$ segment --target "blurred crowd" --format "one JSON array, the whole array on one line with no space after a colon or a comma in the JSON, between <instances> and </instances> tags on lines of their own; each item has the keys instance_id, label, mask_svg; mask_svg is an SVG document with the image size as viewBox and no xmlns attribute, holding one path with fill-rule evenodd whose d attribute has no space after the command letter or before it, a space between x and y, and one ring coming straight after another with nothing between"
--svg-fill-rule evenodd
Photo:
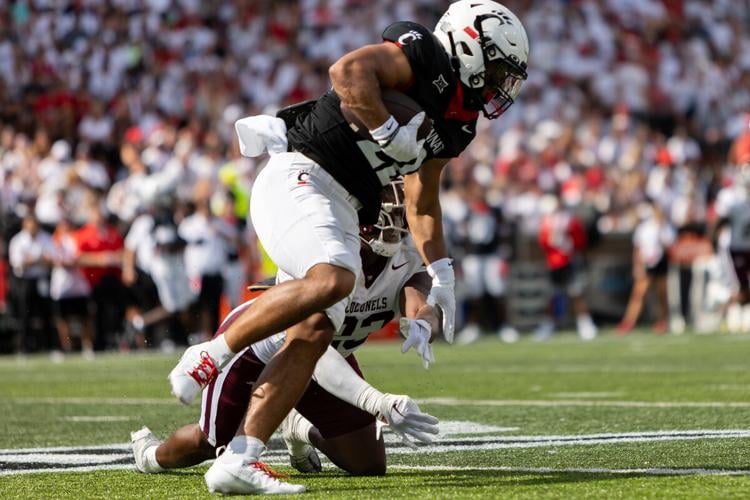
<instances>
[{"instance_id":1,"label":"blurred crowd","mask_svg":"<svg viewBox=\"0 0 750 500\"><path fill-rule=\"evenodd\" d=\"M394 20L410 19L432 27L449 1L241 0L214 2L187 0L12 0L0 4L0 220L5 296L0 296L0 309L12 324L15 351L71 347L70 338L79 338L83 350L179 344L211 334L219 318L221 299L231 306L241 300L243 285L272 273L245 221L250 187L261 163L240 156L232 123L244 115L275 112L279 107L320 95L328 88L328 66L347 51L379 40L380 32ZM500 120L480 122L478 136L463 156L451 163L444 178L443 203L447 232L461 274L466 327L499 330L509 342L517 335L503 314L508 270L526 255L517 249L524 237L548 252L551 238L541 236L544 217L566 212L580 221L587 244L571 247L569 259L545 258L551 271L575 263L575 255L609 234L632 234L641 220L658 210L669 227L704 235L715 219L713 208L718 190L733 182L734 167L750 147L742 138L750 121L750 8L747 3L728 0L504 1L523 21L531 39L530 70L520 98ZM584 308L575 307L579 326L591 320ZM564 289L575 292L572 280L558 272Z\"/></svg>"}]
</instances>

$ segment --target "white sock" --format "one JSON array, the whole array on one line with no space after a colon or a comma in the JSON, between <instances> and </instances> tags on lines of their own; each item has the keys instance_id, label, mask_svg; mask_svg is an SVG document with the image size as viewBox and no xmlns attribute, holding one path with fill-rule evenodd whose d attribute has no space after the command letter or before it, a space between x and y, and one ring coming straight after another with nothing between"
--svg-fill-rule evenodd
<instances>
[{"instance_id":1,"label":"white sock","mask_svg":"<svg viewBox=\"0 0 750 500\"><path fill-rule=\"evenodd\" d=\"M292 437L296 440L312 446L309 436L310 430L313 428L313 424L303 416L296 410L292 408L287 418L290 419L289 424L289 429Z\"/></svg>"},{"instance_id":2,"label":"white sock","mask_svg":"<svg viewBox=\"0 0 750 500\"><path fill-rule=\"evenodd\" d=\"M146 449L144 453L145 465L148 473L157 473L166 470L162 467L161 467L156 458L156 451L159 446L153 446Z\"/></svg>"},{"instance_id":3,"label":"white sock","mask_svg":"<svg viewBox=\"0 0 750 500\"><path fill-rule=\"evenodd\" d=\"M742 325L742 305L734 303L728 307L726 315L727 327L730 333L737 333L741 331Z\"/></svg>"},{"instance_id":4,"label":"white sock","mask_svg":"<svg viewBox=\"0 0 750 500\"><path fill-rule=\"evenodd\" d=\"M206 351L217 364L217 368L221 369L225 365L234 357L235 353L229 348L224 335L220 335L208 342L206 347Z\"/></svg>"},{"instance_id":5,"label":"white sock","mask_svg":"<svg viewBox=\"0 0 750 500\"><path fill-rule=\"evenodd\" d=\"M588 313L584 313L577 316L577 324L580 329L583 326L594 326L594 325L593 321Z\"/></svg>"},{"instance_id":6,"label":"white sock","mask_svg":"<svg viewBox=\"0 0 750 500\"><path fill-rule=\"evenodd\" d=\"M741 332L746 333L750 332L750 304L746 304L742 306L741 321Z\"/></svg>"},{"instance_id":7,"label":"white sock","mask_svg":"<svg viewBox=\"0 0 750 500\"><path fill-rule=\"evenodd\" d=\"M228 464L233 463L250 463L258 461L265 450L265 444L260 440L252 436L240 435L236 435L227 446L225 452L219 456L218 460Z\"/></svg>"}]
</instances>

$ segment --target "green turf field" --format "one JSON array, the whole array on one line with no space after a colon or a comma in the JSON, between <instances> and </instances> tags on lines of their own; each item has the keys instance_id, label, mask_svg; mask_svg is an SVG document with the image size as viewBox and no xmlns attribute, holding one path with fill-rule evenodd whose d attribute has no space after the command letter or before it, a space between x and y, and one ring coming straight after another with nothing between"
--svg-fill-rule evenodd
<instances>
[{"instance_id":1,"label":"green turf field","mask_svg":"<svg viewBox=\"0 0 750 500\"><path fill-rule=\"evenodd\" d=\"M397 344L366 345L358 356L367 378L383 391L409 394L446 426L436 445L413 452L396 441L389 442L389 472L385 478L351 478L328 464L323 475L311 476L291 474L291 481L307 485L306 498L464 498L468 497L643 498L750 498L750 336L705 335L657 336L641 333L619 339L607 334L587 345L566 334L540 345L527 340L507 346L491 338L467 347L436 345L437 364L424 372L415 354L400 355ZM0 498L208 498L202 476L206 466L160 475L141 475L133 470L128 446L129 432L146 424L161 438L177 427L197 420L197 407L185 408L170 399L166 376L178 356L148 355L102 355L90 363L74 357L56 365L41 357L21 362L12 357L0 360ZM288 474L280 441L271 441L267 461ZM56 472L78 467L89 468L84 472ZM49 469L53 472L28 473L36 469Z\"/></svg>"}]
</instances>

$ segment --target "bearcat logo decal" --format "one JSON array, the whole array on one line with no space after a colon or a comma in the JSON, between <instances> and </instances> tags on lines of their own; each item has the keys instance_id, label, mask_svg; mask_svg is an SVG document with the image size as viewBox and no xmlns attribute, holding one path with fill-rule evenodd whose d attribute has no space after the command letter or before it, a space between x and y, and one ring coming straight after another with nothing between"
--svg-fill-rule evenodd
<instances>
[{"instance_id":1,"label":"bearcat logo decal","mask_svg":"<svg viewBox=\"0 0 750 500\"><path fill-rule=\"evenodd\" d=\"M414 30L408 32L401 35L398 39L398 44L404 45L411 42L415 40L420 40L424 37L422 34Z\"/></svg>"}]
</instances>

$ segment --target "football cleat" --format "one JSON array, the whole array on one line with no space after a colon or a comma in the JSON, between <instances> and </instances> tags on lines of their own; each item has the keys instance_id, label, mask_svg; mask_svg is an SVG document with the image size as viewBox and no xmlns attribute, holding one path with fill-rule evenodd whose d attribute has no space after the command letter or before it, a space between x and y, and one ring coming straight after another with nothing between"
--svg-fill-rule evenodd
<instances>
[{"instance_id":1,"label":"football cleat","mask_svg":"<svg viewBox=\"0 0 750 500\"><path fill-rule=\"evenodd\" d=\"M131 440L133 453L137 471L144 473L156 473L164 469L158 468L154 468L148 461L146 457L146 451L153 447L158 447L161 443L148 427L144 426L139 430L131 433Z\"/></svg>"},{"instance_id":2,"label":"football cleat","mask_svg":"<svg viewBox=\"0 0 750 500\"><path fill-rule=\"evenodd\" d=\"M251 462L237 461L227 464L218 458L204 475L207 487L211 493L236 494L297 494L305 491L304 486L290 484L279 480L288 476L276 472L262 462L258 461Z\"/></svg>"},{"instance_id":3,"label":"football cleat","mask_svg":"<svg viewBox=\"0 0 750 500\"><path fill-rule=\"evenodd\" d=\"M216 362L205 349L205 342L188 348L168 377L171 387L171 392L185 405L190 405L199 393L209 384L216 379L219 373Z\"/></svg>"},{"instance_id":4,"label":"football cleat","mask_svg":"<svg viewBox=\"0 0 750 500\"><path fill-rule=\"evenodd\" d=\"M296 438L293 433L293 420L294 412L291 412L284 420L281 425L282 437L286 445L289 452L290 465L299 472L304 473L318 473L322 471L322 467L320 459L314 447L307 443Z\"/></svg>"}]
</instances>

